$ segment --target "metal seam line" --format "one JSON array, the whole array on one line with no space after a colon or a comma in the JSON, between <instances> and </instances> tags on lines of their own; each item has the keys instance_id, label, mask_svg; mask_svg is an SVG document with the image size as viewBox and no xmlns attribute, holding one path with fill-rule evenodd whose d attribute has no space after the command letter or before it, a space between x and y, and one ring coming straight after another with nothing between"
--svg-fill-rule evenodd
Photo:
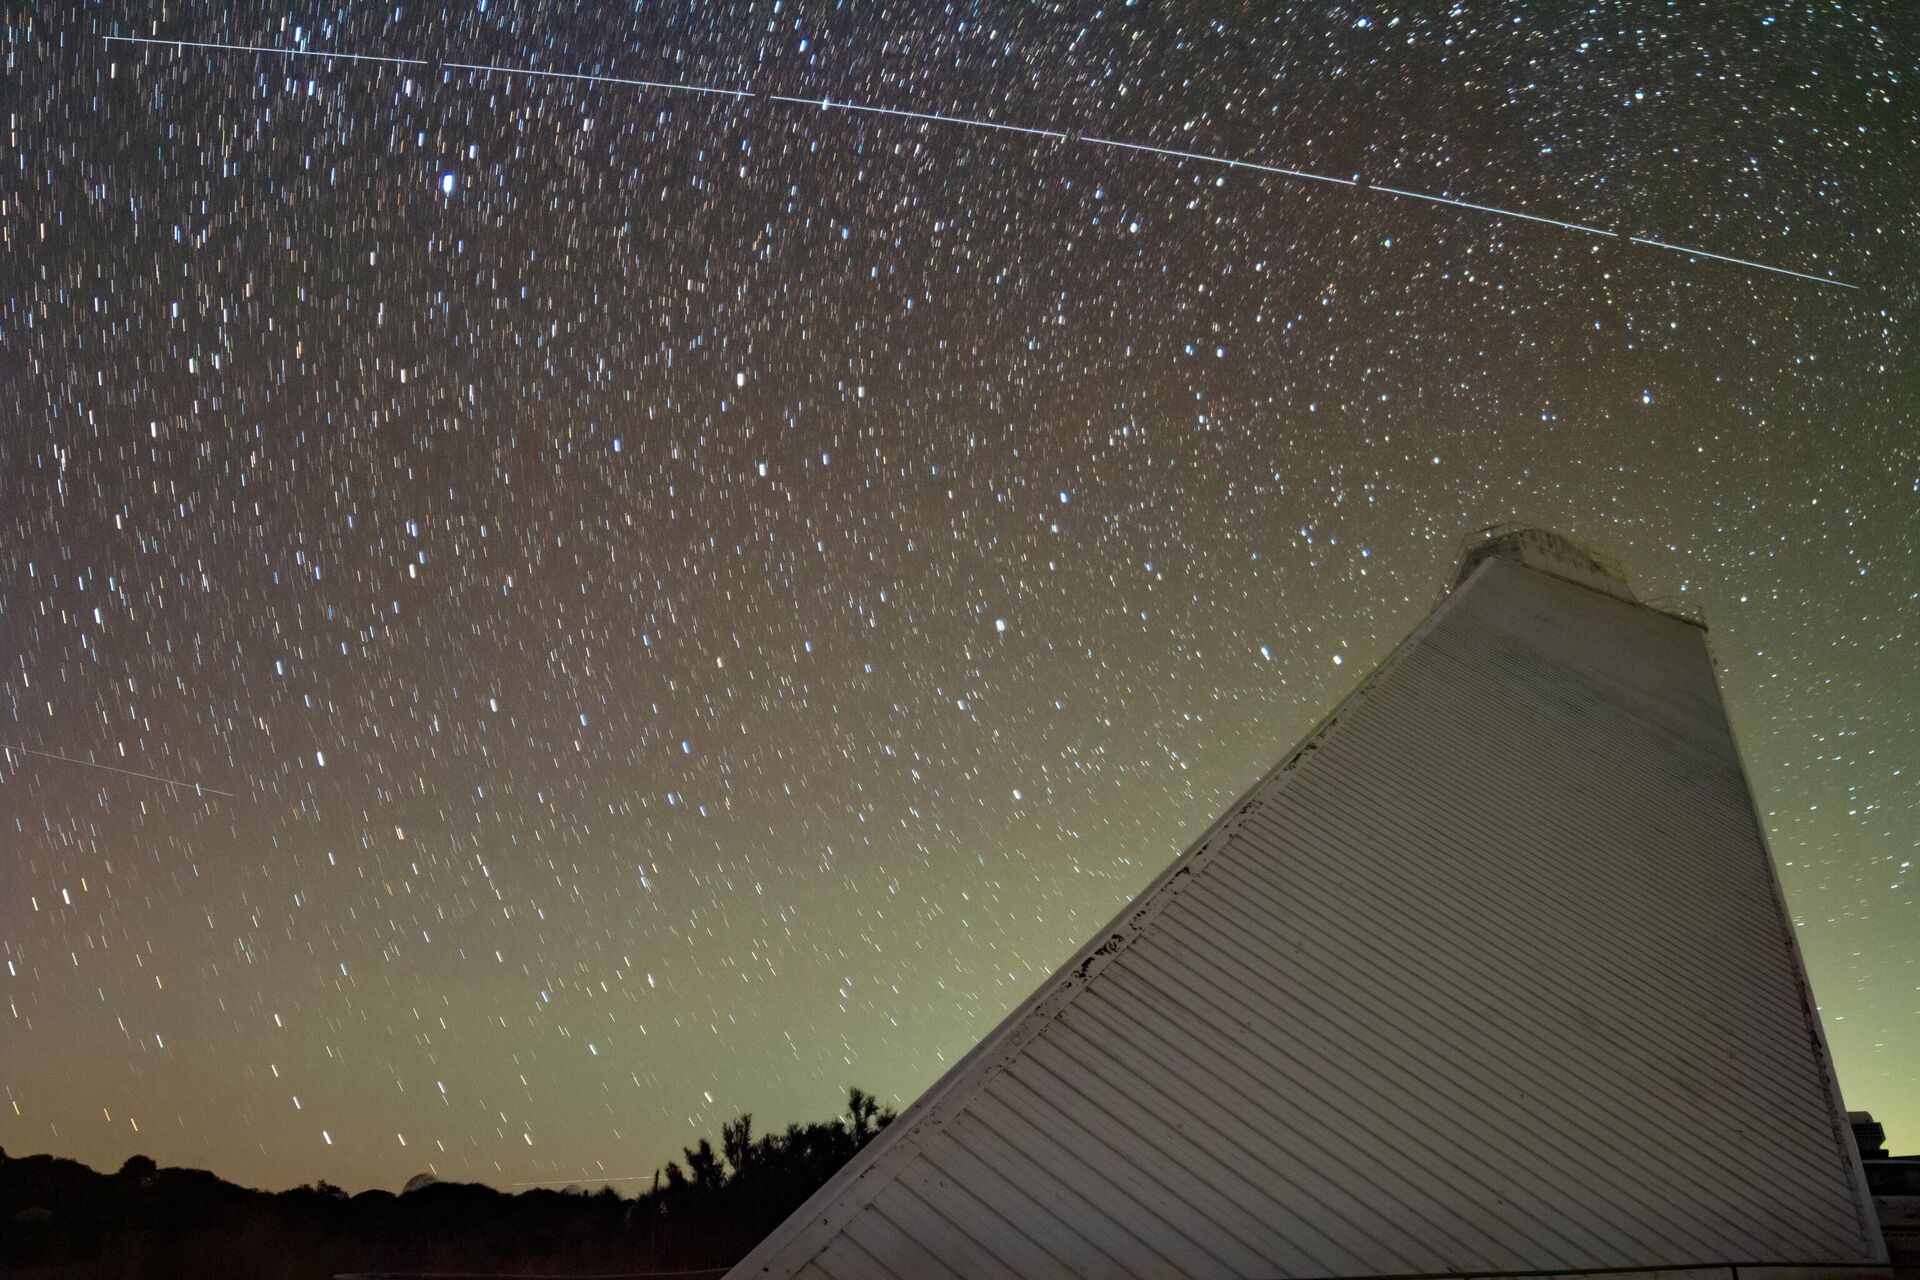
<instances>
[{"instance_id":1,"label":"metal seam line","mask_svg":"<svg viewBox=\"0 0 1920 1280\"><path fill-rule=\"evenodd\" d=\"M821 98L766 94L771 101L823 110L844 110L1038 136L1065 143L1080 142L1373 191L1394 197L1444 205L1610 238L1691 257L1705 258L1833 287L1857 289L1861 286L1834 278L1642 236L1623 236L1609 229L1456 198L1256 162L1061 131ZM752 91L698 85L444 61L440 66L477 72L564 79L749 99L760 96ZM277 47L109 35L104 41L179 48L236 51L423 66L436 65L428 60Z\"/></svg>"}]
</instances>

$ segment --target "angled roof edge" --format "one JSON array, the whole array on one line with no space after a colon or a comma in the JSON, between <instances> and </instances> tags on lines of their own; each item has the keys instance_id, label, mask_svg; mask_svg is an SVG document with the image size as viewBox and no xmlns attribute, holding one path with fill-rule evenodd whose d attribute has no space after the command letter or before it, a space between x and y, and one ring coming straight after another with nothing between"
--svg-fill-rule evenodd
<instances>
[{"instance_id":1,"label":"angled roof edge","mask_svg":"<svg viewBox=\"0 0 1920 1280\"><path fill-rule=\"evenodd\" d=\"M1585 542L1548 526L1505 520L1471 532L1462 541L1455 581L1441 592L1440 599L1463 586L1482 563L1491 558L1504 558L1537 574L1652 611L1705 632L1711 632L1705 613L1696 603L1680 601L1672 592L1641 599L1633 590L1623 560L1615 553L1592 550ZM1529 539L1539 539L1549 544L1557 543L1577 557L1591 561L1591 567L1601 578L1612 579L1615 585L1598 585L1590 573L1587 577L1552 567L1539 556L1527 556L1520 548Z\"/></svg>"},{"instance_id":2,"label":"angled roof edge","mask_svg":"<svg viewBox=\"0 0 1920 1280\"><path fill-rule=\"evenodd\" d=\"M1587 542L1544 525L1521 522L1500 522L1470 533L1462 544L1455 584L1463 582L1482 560L1494 556L1509 559L1528 567L1619 599L1637 602L1625 565L1617 557L1594 550Z\"/></svg>"},{"instance_id":3,"label":"angled roof edge","mask_svg":"<svg viewBox=\"0 0 1920 1280\"><path fill-rule=\"evenodd\" d=\"M1094 977L1131 944L1172 901L1253 807L1258 793L1304 763L1351 706L1361 701L1450 611L1491 561L1483 562L1280 760L1240 795L1200 837L1001 1022L799 1208L728 1272L725 1280L742 1280L761 1275L793 1275L818 1256L851 1221L993 1077L1087 988Z\"/></svg>"}]
</instances>

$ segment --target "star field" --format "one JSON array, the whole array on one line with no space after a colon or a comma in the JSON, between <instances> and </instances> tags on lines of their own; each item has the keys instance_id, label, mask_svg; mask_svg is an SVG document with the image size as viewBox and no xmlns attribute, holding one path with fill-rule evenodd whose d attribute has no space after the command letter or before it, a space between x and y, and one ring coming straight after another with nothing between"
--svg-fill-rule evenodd
<instances>
[{"instance_id":1,"label":"star field","mask_svg":"<svg viewBox=\"0 0 1920 1280\"><path fill-rule=\"evenodd\" d=\"M503 1185L640 1177L742 1110L766 1128L831 1113L852 1083L905 1103L1010 1010L1428 612L1468 530L1513 517L1560 527L1623 559L1642 594L1703 611L1848 1100L1920 1148L1919 667L1920 464L1912 358L1916 28L1891 7L1437 11L1338 4L1245 21L1143 4L837 9L764 4L624 10L482 1L460 8L148 13L109 6L9 14L0 452L0 1145L114 1165L136 1151L259 1185L397 1186L419 1171ZM1860 283L1849 291L1534 224L1199 162L874 113L448 68L455 60L881 104L1300 167L1580 221ZM105 43L111 34L439 58L431 67Z\"/></svg>"}]
</instances>

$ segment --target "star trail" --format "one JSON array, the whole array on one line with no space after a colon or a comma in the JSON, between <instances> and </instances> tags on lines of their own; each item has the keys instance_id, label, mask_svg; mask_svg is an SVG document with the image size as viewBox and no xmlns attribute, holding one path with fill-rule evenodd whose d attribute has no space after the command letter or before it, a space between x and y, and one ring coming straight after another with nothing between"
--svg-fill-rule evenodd
<instances>
[{"instance_id":1,"label":"star trail","mask_svg":"<svg viewBox=\"0 0 1920 1280\"><path fill-rule=\"evenodd\" d=\"M1242 14L1141 4L812 10L782 3L638 8L479 0L463 7L151 12L113 4L8 13L0 407L0 1145L113 1167L136 1151L254 1185L398 1186L421 1171L505 1187L639 1178L742 1111L765 1131L832 1114L855 1084L904 1104L967 1050L1428 614L1469 530L1509 518L1558 527L1624 562L1642 595L1703 615L1850 1107L1873 1109L1898 1147L1920 1146L1919 789L1920 456L1911 334L1920 149L1911 20L1884 7L1298 7Z\"/></svg>"}]
</instances>

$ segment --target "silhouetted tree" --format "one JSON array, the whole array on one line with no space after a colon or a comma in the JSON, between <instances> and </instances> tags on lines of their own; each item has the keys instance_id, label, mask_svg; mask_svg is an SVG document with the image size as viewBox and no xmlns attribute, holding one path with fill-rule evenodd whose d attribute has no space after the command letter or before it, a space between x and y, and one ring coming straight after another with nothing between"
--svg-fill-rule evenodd
<instances>
[{"instance_id":1,"label":"silhouetted tree","mask_svg":"<svg viewBox=\"0 0 1920 1280\"><path fill-rule=\"evenodd\" d=\"M848 1109L852 1135L858 1144L862 1145L895 1118L895 1114L890 1108L883 1112L877 1100L858 1086L854 1086L849 1089Z\"/></svg>"},{"instance_id":2,"label":"silhouetted tree","mask_svg":"<svg viewBox=\"0 0 1920 1280\"><path fill-rule=\"evenodd\" d=\"M50 1155L0 1160L0 1275L111 1274L142 1280L183 1275L232 1274L239 1258L250 1275L319 1280L342 1272L518 1270L551 1274L631 1271L638 1256L650 1270L697 1270L736 1262L895 1117L871 1095L854 1087L842 1116L757 1136L746 1113L721 1127L721 1152L704 1139L662 1170L652 1189L629 1201L608 1185L588 1192L588 1184L507 1194L480 1184L440 1182L428 1173L410 1178L400 1196L378 1189L351 1196L324 1180L272 1194L236 1187L201 1169L158 1168L147 1156L132 1157L111 1177Z\"/></svg>"},{"instance_id":3,"label":"silhouetted tree","mask_svg":"<svg viewBox=\"0 0 1920 1280\"><path fill-rule=\"evenodd\" d=\"M755 1152L752 1137L752 1113L744 1113L733 1122L724 1123L722 1127L722 1149L735 1177L742 1176L753 1162Z\"/></svg>"},{"instance_id":4,"label":"silhouetted tree","mask_svg":"<svg viewBox=\"0 0 1920 1280\"><path fill-rule=\"evenodd\" d=\"M692 1181L696 1187L704 1191L717 1191L725 1184L726 1175L719 1158L708 1139L702 1138L696 1148L682 1148Z\"/></svg>"}]
</instances>

